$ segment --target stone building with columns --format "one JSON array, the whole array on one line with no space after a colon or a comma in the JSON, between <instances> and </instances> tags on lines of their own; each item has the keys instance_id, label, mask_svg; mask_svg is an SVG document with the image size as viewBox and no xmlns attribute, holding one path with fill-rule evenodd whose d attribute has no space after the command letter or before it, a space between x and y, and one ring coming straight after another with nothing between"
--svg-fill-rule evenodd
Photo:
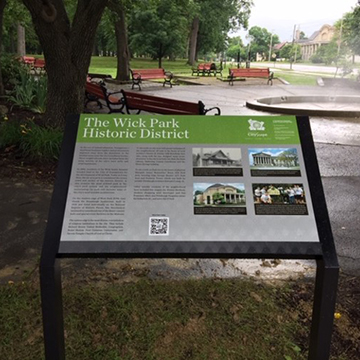
<instances>
[{"instance_id":1,"label":"stone building with columns","mask_svg":"<svg viewBox=\"0 0 360 360\"><path fill-rule=\"evenodd\" d=\"M319 30L314 32L308 39L299 39L300 31L297 31L296 36L295 42L301 47L302 60L309 60L316 52L321 46L325 46L330 43L335 33L335 27L331 26L332 25L324 24Z\"/></svg>"},{"instance_id":2,"label":"stone building with columns","mask_svg":"<svg viewBox=\"0 0 360 360\"><path fill-rule=\"evenodd\" d=\"M245 196L244 192L239 192L239 189L235 188L234 186L221 184L215 184L210 186L201 194L196 194L195 199L196 203L203 205L215 205L224 204L241 205L245 205Z\"/></svg>"},{"instance_id":3,"label":"stone building with columns","mask_svg":"<svg viewBox=\"0 0 360 360\"><path fill-rule=\"evenodd\" d=\"M260 151L259 153L252 154L252 162L254 167L286 167L290 168L299 166L298 158L297 153L291 152L283 152L276 156Z\"/></svg>"}]
</instances>

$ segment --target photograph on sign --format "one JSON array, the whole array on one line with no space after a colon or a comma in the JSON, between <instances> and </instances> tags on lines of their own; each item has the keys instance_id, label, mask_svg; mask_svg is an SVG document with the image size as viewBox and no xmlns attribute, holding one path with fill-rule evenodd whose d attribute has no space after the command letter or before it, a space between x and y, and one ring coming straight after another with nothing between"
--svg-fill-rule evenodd
<instances>
[{"instance_id":1,"label":"photograph on sign","mask_svg":"<svg viewBox=\"0 0 360 360\"><path fill-rule=\"evenodd\" d=\"M226 182L222 184L218 183L213 184L209 183L194 183L194 214L214 214L223 215L246 214L246 201L244 184L240 183L231 184Z\"/></svg>"},{"instance_id":2,"label":"photograph on sign","mask_svg":"<svg viewBox=\"0 0 360 360\"><path fill-rule=\"evenodd\" d=\"M308 215L303 184L294 184L282 183L280 184L254 184L252 185L254 197L255 211L256 215Z\"/></svg>"},{"instance_id":3,"label":"photograph on sign","mask_svg":"<svg viewBox=\"0 0 360 360\"><path fill-rule=\"evenodd\" d=\"M296 148L249 148L248 152L249 158L249 162L252 176L279 176L283 177L288 176L301 176L298 153Z\"/></svg>"},{"instance_id":4,"label":"photograph on sign","mask_svg":"<svg viewBox=\"0 0 360 360\"><path fill-rule=\"evenodd\" d=\"M193 148L193 176L243 176L241 154L241 148L229 148L225 147L221 148Z\"/></svg>"}]
</instances>

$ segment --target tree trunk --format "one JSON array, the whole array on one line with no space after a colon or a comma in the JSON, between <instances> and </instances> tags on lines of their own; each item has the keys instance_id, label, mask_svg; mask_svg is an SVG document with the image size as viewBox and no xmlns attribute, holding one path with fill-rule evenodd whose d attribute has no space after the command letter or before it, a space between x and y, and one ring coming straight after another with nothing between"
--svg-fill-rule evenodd
<instances>
[{"instance_id":1,"label":"tree trunk","mask_svg":"<svg viewBox=\"0 0 360 360\"><path fill-rule=\"evenodd\" d=\"M78 114L83 111L84 89L97 27L104 9L107 4L107 0L78 0L76 12L71 26L62 0L22 0L32 15L34 26L44 53L48 82L47 102L44 120L46 125L54 127L64 127L67 114Z\"/></svg>"},{"instance_id":2,"label":"tree trunk","mask_svg":"<svg viewBox=\"0 0 360 360\"><path fill-rule=\"evenodd\" d=\"M17 55L22 57L26 55L25 33L25 29L18 21L17 26Z\"/></svg>"},{"instance_id":3,"label":"tree trunk","mask_svg":"<svg viewBox=\"0 0 360 360\"><path fill-rule=\"evenodd\" d=\"M159 46L158 57L158 68L162 68L162 45L160 42Z\"/></svg>"},{"instance_id":4,"label":"tree trunk","mask_svg":"<svg viewBox=\"0 0 360 360\"><path fill-rule=\"evenodd\" d=\"M117 15L118 17L116 22L115 20L115 31L117 46L117 72L116 79L122 81L126 81L130 79L130 54L128 44L127 30L124 9L121 5L117 10Z\"/></svg>"},{"instance_id":5,"label":"tree trunk","mask_svg":"<svg viewBox=\"0 0 360 360\"><path fill-rule=\"evenodd\" d=\"M13 24L14 25L10 26L9 34L10 42L10 47L9 51L11 54L15 54L16 50L14 37L15 29L15 25Z\"/></svg>"},{"instance_id":6,"label":"tree trunk","mask_svg":"<svg viewBox=\"0 0 360 360\"><path fill-rule=\"evenodd\" d=\"M0 56L1 58L2 43L2 39L3 21L3 15L6 4L6 0L2 0L0 3ZM1 60L0 62L0 96L3 95L4 95L4 87L3 83L1 65Z\"/></svg>"},{"instance_id":7,"label":"tree trunk","mask_svg":"<svg viewBox=\"0 0 360 360\"><path fill-rule=\"evenodd\" d=\"M195 66L196 54L197 43L197 39L199 28L199 19L200 18L196 17L193 19L191 32L190 39L190 49L189 53L188 64L192 66Z\"/></svg>"}]
</instances>

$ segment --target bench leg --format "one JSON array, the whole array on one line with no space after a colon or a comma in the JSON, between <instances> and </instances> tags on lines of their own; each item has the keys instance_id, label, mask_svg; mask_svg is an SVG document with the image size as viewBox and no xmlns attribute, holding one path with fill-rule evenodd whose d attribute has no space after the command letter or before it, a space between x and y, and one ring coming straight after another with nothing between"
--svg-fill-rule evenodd
<instances>
[{"instance_id":1,"label":"bench leg","mask_svg":"<svg viewBox=\"0 0 360 360\"><path fill-rule=\"evenodd\" d=\"M91 94L87 94L85 95L85 99L84 108L86 108L88 104L88 103L92 102L96 102L96 103L99 107L101 110L103 106L102 104L99 100L99 99L94 96L89 95Z\"/></svg>"},{"instance_id":2,"label":"bench leg","mask_svg":"<svg viewBox=\"0 0 360 360\"><path fill-rule=\"evenodd\" d=\"M172 87L171 79L164 79L163 87L165 87L165 84L169 84L171 89Z\"/></svg>"},{"instance_id":3,"label":"bench leg","mask_svg":"<svg viewBox=\"0 0 360 360\"><path fill-rule=\"evenodd\" d=\"M141 84L140 86L141 80L142 79L133 79L132 88L133 90L134 88L134 86L138 86L139 90L141 90Z\"/></svg>"}]
</instances>

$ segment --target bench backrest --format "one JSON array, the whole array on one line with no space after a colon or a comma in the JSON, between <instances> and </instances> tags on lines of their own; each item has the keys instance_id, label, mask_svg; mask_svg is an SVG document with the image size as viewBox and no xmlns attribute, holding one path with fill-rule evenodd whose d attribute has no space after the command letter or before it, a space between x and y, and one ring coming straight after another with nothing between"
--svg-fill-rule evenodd
<instances>
[{"instance_id":1,"label":"bench backrest","mask_svg":"<svg viewBox=\"0 0 360 360\"><path fill-rule=\"evenodd\" d=\"M34 64L35 60L35 58L33 57L24 56L20 58L25 64Z\"/></svg>"},{"instance_id":2,"label":"bench backrest","mask_svg":"<svg viewBox=\"0 0 360 360\"><path fill-rule=\"evenodd\" d=\"M35 58L34 66L37 67L45 67L45 60L41 59Z\"/></svg>"},{"instance_id":3,"label":"bench backrest","mask_svg":"<svg viewBox=\"0 0 360 360\"><path fill-rule=\"evenodd\" d=\"M235 68L233 69L229 69L229 74L236 77L237 76L242 76L261 77L267 77L270 75L270 71L269 68Z\"/></svg>"},{"instance_id":4,"label":"bench backrest","mask_svg":"<svg viewBox=\"0 0 360 360\"><path fill-rule=\"evenodd\" d=\"M153 69L134 69L130 70L134 79L135 76L135 78L139 76L140 75L142 79L149 79L153 78L164 77L165 75L165 70L162 68L155 68Z\"/></svg>"},{"instance_id":5,"label":"bench backrest","mask_svg":"<svg viewBox=\"0 0 360 360\"><path fill-rule=\"evenodd\" d=\"M200 70L210 70L212 65L211 63L200 63L199 65L198 63L197 69Z\"/></svg>"},{"instance_id":6,"label":"bench backrest","mask_svg":"<svg viewBox=\"0 0 360 360\"><path fill-rule=\"evenodd\" d=\"M123 96L128 109L140 109L144 111L161 114L188 115L200 115L204 113L204 105L200 100L198 103L194 103L171 99L168 99L144 94L136 92L131 92L122 90Z\"/></svg>"},{"instance_id":7,"label":"bench backrest","mask_svg":"<svg viewBox=\"0 0 360 360\"><path fill-rule=\"evenodd\" d=\"M90 95L94 95L96 97L101 99L106 100L106 87L105 89L102 85L94 83L87 81L85 87L86 92L90 94Z\"/></svg>"}]
</instances>

